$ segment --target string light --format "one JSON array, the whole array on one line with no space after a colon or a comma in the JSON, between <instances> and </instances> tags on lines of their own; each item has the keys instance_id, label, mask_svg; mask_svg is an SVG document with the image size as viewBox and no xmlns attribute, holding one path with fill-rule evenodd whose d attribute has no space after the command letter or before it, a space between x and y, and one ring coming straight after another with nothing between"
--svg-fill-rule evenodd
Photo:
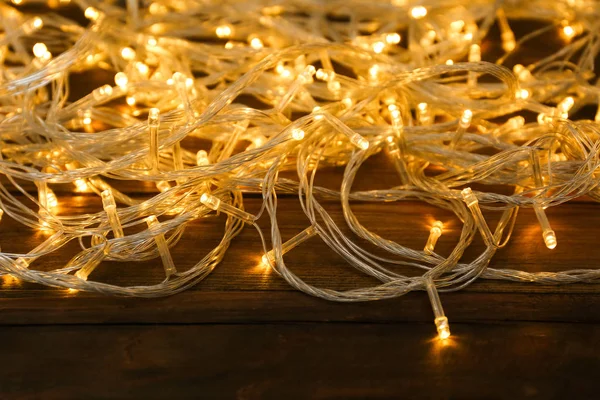
<instances>
[{"instance_id":1,"label":"string light","mask_svg":"<svg viewBox=\"0 0 600 400\"><path fill-rule=\"evenodd\" d=\"M443 223L440 221L435 221L432 226L430 230L430 234L426 244L424 250L427 254L432 254L436 245L437 241L442 234L443 227Z\"/></svg>"},{"instance_id":2,"label":"string light","mask_svg":"<svg viewBox=\"0 0 600 400\"><path fill-rule=\"evenodd\" d=\"M415 19L420 19L426 16L427 14L427 10L425 7L421 6L415 6L417 7L413 7L410 11L410 15Z\"/></svg>"},{"instance_id":3,"label":"string light","mask_svg":"<svg viewBox=\"0 0 600 400\"><path fill-rule=\"evenodd\" d=\"M222 25L217 27L215 32L218 38L228 38L232 36L233 28L229 25Z\"/></svg>"},{"instance_id":4,"label":"string light","mask_svg":"<svg viewBox=\"0 0 600 400\"><path fill-rule=\"evenodd\" d=\"M223 257L230 243L245 225L256 230L263 260L296 289L333 301L361 301L395 297L414 290L428 291L440 340L451 334L436 290L461 288L474 277L548 283L590 282L600 280L600 271L532 272L494 269L493 254L509 242L517 209L524 208L536 216L547 248L556 248L558 239L547 218L547 209L584 195L597 198L597 173L600 157L597 147L600 99L593 66L599 50L588 18L597 7L590 5L590 12L565 14L561 2L469 2L454 0L433 7L428 3L403 0L370 3L368 23L349 1L350 23L323 23L323 16L338 13L336 2L303 3L303 13L290 12L287 4L268 6L257 0L247 0L242 8L210 1L201 9L185 2L125 2L123 8L101 2L71 2L82 7L88 26L51 13L42 18L21 7L22 0L12 0L0 24L4 33L1 119L2 147L0 172L10 178L2 183L0 219L12 218L50 235L43 244L26 254L6 253L0 274L58 287L120 295L154 297L176 293L208 275ZM462 260L460 250L443 256L434 250L440 235L453 235L440 221L422 223L430 235L422 251L415 251L367 230L352 212L353 202L420 200L453 212L465 226L456 246L462 251L476 234L482 237L486 249L473 261ZM282 256L312 237L321 240L356 269L384 283L347 292L317 287L292 274ZM217 215L225 221L224 238L206 258L175 266L170 252L192 221ZM94 281L94 272L106 260L121 260L124 264L161 257L165 282L120 286ZM497 61L488 49L502 49L507 53L526 47L530 37L547 35L552 25L563 39L562 50L508 69L505 54ZM386 157L399 177L394 188L352 192L352 183L363 162L376 154ZM287 242L281 239L278 194L298 193L309 227ZM66 183L72 192L101 195L103 210L83 215L71 210L58 186ZM36 270L37 259L59 251L71 239L85 246L64 268ZM73 100L74 75L112 70L115 86L102 82ZM319 203L328 199L339 199L349 231L370 243L363 249ZM315 177L323 168L344 168L340 191L315 185ZM131 198L110 185L113 180L156 189L145 199ZM545 20L547 26L515 37L511 21L531 17ZM244 210L244 198L261 194L263 204L254 214ZM401 274L388 268L388 263L415 266L425 274ZM596 110L595 121L573 119L590 103ZM504 210L493 232L483 215ZM514 194L494 193L495 186L514 187ZM297 180L279 177L284 172L297 171ZM500 30L498 38L487 28L495 21ZM370 252L372 245L389 254L385 257ZM6 194L24 192L28 200ZM34 182L32 190L19 182Z\"/></svg>"}]
</instances>

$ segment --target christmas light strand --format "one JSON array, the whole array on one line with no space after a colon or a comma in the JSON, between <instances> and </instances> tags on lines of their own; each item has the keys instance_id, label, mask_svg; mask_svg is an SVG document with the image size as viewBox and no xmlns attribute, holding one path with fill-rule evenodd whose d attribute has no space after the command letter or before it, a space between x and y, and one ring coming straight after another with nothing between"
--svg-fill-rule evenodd
<instances>
[{"instance_id":1,"label":"christmas light strand","mask_svg":"<svg viewBox=\"0 0 600 400\"><path fill-rule=\"evenodd\" d=\"M600 270L576 270L552 273L489 268L496 250L508 244L519 207L532 208L541 226L541 240L550 250L559 245L560 233L553 230L545 210L584 195L599 200L597 168L600 162L600 93L593 66L600 47L599 5L591 0L544 1L540 0L318 1L232 1L198 2L190 0L115 3L108 1L16 0L0 6L0 52L3 68L0 77L0 172L8 179L0 187L2 213L31 228L47 231L47 240L26 254L0 253L0 274L52 286L118 295L152 297L174 294L197 284L219 264L233 239L247 224L257 231L264 250L261 261L296 288L311 295L334 301L363 301L397 297L414 290L428 293L441 340L451 334L437 291L458 291L479 278L550 284L598 281ZM456 246L447 258L435 253L436 241L445 234L442 220L431 224L429 240L420 249L410 249L366 229L352 211L352 202L383 202L418 200L452 212L463 224ZM307 240L318 237L355 269L380 281L379 285L344 291L311 286L285 265L284 255ZM227 215L223 237L218 246L192 267L175 265L170 253L191 221L212 217L218 212ZM94 281L94 272L105 261L134 262L160 258L166 276L162 283L123 287ZM382 152L391 160L402 184L387 190L352 191L355 176L367 158ZM296 193L310 224L287 242L282 241L277 215L277 194ZM74 216L55 211L63 199L52 190L53 184L73 184L73 191L100 195L104 211ZM527 65L506 63L509 57L534 39L540 42L558 30L564 42L560 49ZM103 70L114 74L114 83L102 85L76 101L69 100L72 73ZM321 202L335 199L341 203L346 224L354 234L388 253L384 258L360 246L336 224ZM72 240L80 241L81 252L62 268L50 271L36 269L45 258ZM157 193L144 200L130 197L110 185L115 180L156 185ZM346 167L339 192L314 185L316 176L323 168ZM517 38L510 24L523 19L537 19L546 25ZM473 262L461 262L462 254L478 234L483 238L485 249ZM485 58L493 24L500 30L501 59ZM262 193L263 205L256 215L244 210L243 200L246 193ZM513 195L475 190L477 184L511 186ZM589 105L597 109L595 120L573 118L574 113ZM490 227L481 209L503 212L498 225ZM210 143L209 151L191 149L183 140L192 138ZM393 266L408 266L423 272L416 277L396 273ZM80 11L81 20L59 12L64 6ZM298 180L279 178L281 171L296 171ZM271 226L256 223L262 215L267 215ZM22 181L34 183L32 192Z\"/></svg>"}]
</instances>

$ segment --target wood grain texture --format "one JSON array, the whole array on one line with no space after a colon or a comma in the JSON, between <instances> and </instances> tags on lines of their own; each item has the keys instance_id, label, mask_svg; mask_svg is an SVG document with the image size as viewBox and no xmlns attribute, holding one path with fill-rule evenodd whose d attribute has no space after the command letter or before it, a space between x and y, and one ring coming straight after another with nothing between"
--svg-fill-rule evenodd
<instances>
[{"instance_id":1,"label":"wood grain texture","mask_svg":"<svg viewBox=\"0 0 600 400\"><path fill-rule=\"evenodd\" d=\"M458 398L469 399L541 398L547 399L575 398L596 398L596 379L600 361L600 329L597 325L544 323L454 324L454 337L444 345L430 339L431 324L308 324L225 325L91 326L6 327L0 330L0 339L5 345L1 353L3 384L0 388L0 398L39 399L104 399L108 398L181 399L214 398L235 399L398 399ZM23 358L23 347L36 358Z\"/></svg>"}]
</instances>

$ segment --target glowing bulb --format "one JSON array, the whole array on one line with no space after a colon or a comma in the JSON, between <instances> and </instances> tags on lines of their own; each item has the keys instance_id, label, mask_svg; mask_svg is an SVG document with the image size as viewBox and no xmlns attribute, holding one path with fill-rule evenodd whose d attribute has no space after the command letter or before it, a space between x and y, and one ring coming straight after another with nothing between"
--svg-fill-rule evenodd
<instances>
[{"instance_id":1,"label":"glowing bulb","mask_svg":"<svg viewBox=\"0 0 600 400\"><path fill-rule=\"evenodd\" d=\"M379 65L377 64L375 64L369 68L369 80L375 83L378 82L378 77L380 69Z\"/></svg>"},{"instance_id":2,"label":"glowing bulb","mask_svg":"<svg viewBox=\"0 0 600 400\"><path fill-rule=\"evenodd\" d=\"M263 43L260 38L255 37L250 40L250 46L254 49L260 49L264 47Z\"/></svg>"},{"instance_id":3,"label":"glowing bulb","mask_svg":"<svg viewBox=\"0 0 600 400\"><path fill-rule=\"evenodd\" d=\"M154 240L157 246L163 265L166 277L168 278L172 275L177 273L177 271L170 253L169 248L163 233L161 233L154 236ZM150 229L155 228L160 225L155 215L152 215L146 218L147 225Z\"/></svg>"},{"instance_id":4,"label":"glowing bulb","mask_svg":"<svg viewBox=\"0 0 600 400\"><path fill-rule=\"evenodd\" d=\"M530 94L529 90L523 88L521 89L517 89L515 96L516 98L521 99L525 99L529 98Z\"/></svg>"},{"instance_id":5,"label":"glowing bulb","mask_svg":"<svg viewBox=\"0 0 600 400\"><path fill-rule=\"evenodd\" d=\"M157 189L162 193L166 192L166 191L170 190L171 186L170 186L169 182L165 181L160 181L156 183L156 185Z\"/></svg>"},{"instance_id":6,"label":"glowing bulb","mask_svg":"<svg viewBox=\"0 0 600 400\"><path fill-rule=\"evenodd\" d=\"M168 8L161 4L155 2L150 4L149 9L150 14L155 15L162 15L167 13L168 12Z\"/></svg>"},{"instance_id":7,"label":"glowing bulb","mask_svg":"<svg viewBox=\"0 0 600 400\"><path fill-rule=\"evenodd\" d=\"M292 74L291 70L290 68L286 68L280 65L278 65L276 69L276 72L283 78L290 78Z\"/></svg>"},{"instance_id":8,"label":"glowing bulb","mask_svg":"<svg viewBox=\"0 0 600 400\"><path fill-rule=\"evenodd\" d=\"M557 239L555 233L552 229L548 220L546 214L544 210L540 205L536 203L533 207L537 218L540 225L542 229L542 233L543 239L545 244L548 249L554 249L557 245Z\"/></svg>"},{"instance_id":9,"label":"glowing bulb","mask_svg":"<svg viewBox=\"0 0 600 400\"><path fill-rule=\"evenodd\" d=\"M127 96L126 99L126 103L130 106L134 106L136 103L136 98L132 96Z\"/></svg>"},{"instance_id":10,"label":"glowing bulb","mask_svg":"<svg viewBox=\"0 0 600 400\"><path fill-rule=\"evenodd\" d=\"M47 188L46 197L47 195L47 206L49 209L53 209L57 207L58 206L58 202L57 197L53 191L49 188Z\"/></svg>"},{"instance_id":11,"label":"glowing bulb","mask_svg":"<svg viewBox=\"0 0 600 400\"><path fill-rule=\"evenodd\" d=\"M129 61L135 59L136 55L136 51L129 47L125 47L121 49L121 57L124 59Z\"/></svg>"},{"instance_id":12,"label":"glowing bulb","mask_svg":"<svg viewBox=\"0 0 600 400\"><path fill-rule=\"evenodd\" d=\"M241 210L229 204L223 202L219 199L212 195L208 193L202 193L200 200L201 203L212 210L217 211L221 211L231 216L239 219L245 222L250 223L254 223L256 219L256 216Z\"/></svg>"},{"instance_id":13,"label":"glowing bulb","mask_svg":"<svg viewBox=\"0 0 600 400\"><path fill-rule=\"evenodd\" d=\"M231 26L229 25L221 25L216 28L215 32L218 38L228 38L232 36L233 30Z\"/></svg>"},{"instance_id":14,"label":"glowing bulb","mask_svg":"<svg viewBox=\"0 0 600 400\"><path fill-rule=\"evenodd\" d=\"M90 125L92 122L92 117L91 119L92 113L91 115L91 110L86 110L83 112L83 116L82 123L85 125Z\"/></svg>"},{"instance_id":15,"label":"glowing bulb","mask_svg":"<svg viewBox=\"0 0 600 400\"><path fill-rule=\"evenodd\" d=\"M126 74L123 72L117 72L119 73L115 74L114 80L117 86L118 86L122 89L126 88L128 84L128 79L127 74Z\"/></svg>"},{"instance_id":16,"label":"glowing bulb","mask_svg":"<svg viewBox=\"0 0 600 400\"><path fill-rule=\"evenodd\" d=\"M75 191L78 192L87 192L88 190L88 186L84 179L76 179L74 182L75 187L76 187Z\"/></svg>"},{"instance_id":17,"label":"glowing bulb","mask_svg":"<svg viewBox=\"0 0 600 400\"><path fill-rule=\"evenodd\" d=\"M489 246L496 246L496 241L491 231L484 218L478 203L478 199L472 192L471 188L467 187L461 191L461 194L465 203L470 210L480 233L483 238L486 245Z\"/></svg>"},{"instance_id":18,"label":"glowing bulb","mask_svg":"<svg viewBox=\"0 0 600 400\"><path fill-rule=\"evenodd\" d=\"M321 112L321 107L317 106L315 106L312 111L312 113L316 114L314 117L315 120L321 120L325 117L324 116Z\"/></svg>"},{"instance_id":19,"label":"glowing bulb","mask_svg":"<svg viewBox=\"0 0 600 400\"><path fill-rule=\"evenodd\" d=\"M457 20L452 22L451 21L450 26L451 30L458 32L462 31L465 25L465 22L462 20Z\"/></svg>"},{"instance_id":20,"label":"glowing bulb","mask_svg":"<svg viewBox=\"0 0 600 400\"><path fill-rule=\"evenodd\" d=\"M429 109L428 104L424 102L417 104L417 114L419 122L422 125L429 125L431 122L431 117Z\"/></svg>"},{"instance_id":21,"label":"glowing bulb","mask_svg":"<svg viewBox=\"0 0 600 400\"><path fill-rule=\"evenodd\" d=\"M154 37L150 36L147 40L146 42L149 47L153 47L157 46L158 42L158 40Z\"/></svg>"},{"instance_id":22,"label":"glowing bulb","mask_svg":"<svg viewBox=\"0 0 600 400\"><path fill-rule=\"evenodd\" d=\"M369 147L369 141L361 135L357 133L350 137L350 142L362 150L367 150Z\"/></svg>"},{"instance_id":23,"label":"glowing bulb","mask_svg":"<svg viewBox=\"0 0 600 400\"><path fill-rule=\"evenodd\" d=\"M97 20L100 15L100 12L96 9L93 7L89 7L85 9L84 13L85 17L93 21Z\"/></svg>"},{"instance_id":24,"label":"glowing bulb","mask_svg":"<svg viewBox=\"0 0 600 400\"><path fill-rule=\"evenodd\" d=\"M447 59L449 60L446 60L445 64L448 65L453 65L454 63L455 62L451 59Z\"/></svg>"},{"instance_id":25,"label":"glowing bulb","mask_svg":"<svg viewBox=\"0 0 600 400\"><path fill-rule=\"evenodd\" d=\"M515 37L513 32L511 30L507 30L501 34L502 43L502 47L504 51L509 52L515 49L516 45Z\"/></svg>"},{"instance_id":26,"label":"glowing bulb","mask_svg":"<svg viewBox=\"0 0 600 400\"><path fill-rule=\"evenodd\" d=\"M426 16L427 14L427 10L425 7L421 6L416 6L411 9L410 12L411 17L415 19L420 19Z\"/></svg>"},{"instance_id":27,"label":"glowing bulb","mask_svg":"<svg viewBox=\"0 0 600 400\"><path fill-rule=\"evenodd\" d=\"M463 113L460 120L460 125L466 128L470 125L472 118L472 111L468 109L465 109Z\"/></svg>"},{"instance_id":28,"label":"glowing bulb","mask_svg":"<svg viewBox=\"0 0 600 400\"><path fill-rule=\"evenodd\" d=\"M574 103L574 99L573 98L569 96L564 99L557 105L556 109L559 114L562 118L568 118L568 114L569 110L573 107Z\"/></svg>"},{"instance_id":29,"label":"glowing bulb","mask_svg":"<svg viewBox=\"0 0 600 400\"><path fill-rule=\"evenodd\" d=\"M116 203L113 195L111 189L105 189L101 194L102 201L104 210L105 210L109 224L113 232L114 238L122 238L124 235L120 219L117 213L116 208Z\"/></svg>"},{"instance_id":30,"label":"glowing bulb","mask_svg":"<svg viewBox=\"0 0 600 400\"><path fill-rule=\"evenodd\" d=\"M208 155L206 151L204 150L199 150L196 155L196 162L197 166L201 166L208 165L209 163Z\"/></svg>"},{"instance_id":31,"label":"glowing bulb","mask_svg":"<svg viewBox=\"0 0 600 400\"><path fill-rule=\"evenodd\" d=\"M48 52L47 46L43 43L36 43L33 47L33 53L36 57L41 58Z\"/></svg>"},{"instance_id":32,"label":"glowing bulb","mask_svg":"<svg viewBox=\"0 0 600 400\"><path fill-rule=\"evenodd\" d=\"M530 71L522 65L521 64L517 64L513 67L513 71L519 80L524 82L525 81L531 80L533 77Z\"/></svg>"},{"instance_id":33,"label":"glowing bulb","mask_svg":"<svg viewBox=\"0 0 600 400\"><path fill-rule=\"evenodd\" d=\"M266 266L270 266L271 264L268 256L266 255L268 254L264 254L261 259L262 264Z\"/></svg>"},{"instance_id":34,"label":"glowing bulb","mask_svg":"<svg viewBox=\"0 0 600 400\"><path fill-rule=\"evenodd\" d=\"M113 92L113 90L112 86L108 85L104 85L92 91L93 98L99 101L111 96Z\"/></svg>"},{"instance_id":35,"label":"glowing bulb","mask_svg":"<svg viewBox=\"0 0 600 400\"><path fill-rule=\"evenodd\" d=\"M443 230L443 223L440 221L435 221L432 226L430 230L430 234L427 242L424 249L425 253L432 254L437 241L442 234Z\"/></svg>"},{"instance_id":36,"label":"glowing bulb","mask_svg":"<svg viewBox=\"0 0 600 400\"><path fill-rule=\"evenodd\" d=\"M568 25L567 25L562 28L563 35L568 39L572 39L575 36L576 32L574 28L572 26Z\"/></svg>"},{"instance_id":37,"label":"glowing bulb","mask_svg":"<svg viewBox=\"0 0 600 400\"><path fill-rule=\"evenodd\" d=\"M481 62L481 50L479 44L471 44L468 59L469 62ZM477 82L477 73L473 71L468 72L467 82L468 86L472 88L476 86Z\"/></svg>"},{"instance_id":38,"label":"glowing bulb","mask_svg":"<svg viewBox=\"0 0 600 400\"><path fill-rule=\"evenodd\" d=\"M318 234L318 232L314 226L310 226L286 242L282 243L281 250L282 255L284 255L294 248L302 243ZM275 261L274 250L270 250L270 251L263 255L261 259L263 265L268 266L272 265Z\"/></svg>"},{"instance_id":39,"label":"glowing bulb","mask_svg":"<svg viewBox=\"0 0 600 400\"><path fill-rule=\"evenodd\" d=\"M401 39L401 36L397 33L390 33L385 36L386 43L391 44L396 44L400 43Z\"/></svg>"},{"instance_id":40,"label":"glowing bulb","mask_svg":"<svg viewBox=\"0 0 600 400\"><path fill-rule=\"evenodd\" d=\"M458 127L456 132L451 142L451 148L455 148L470 125L472 120L472 111L468 109L465 109L459 121Z\"/></svg>"},{"instance_id":41,"label":"glowing bulb","mask_svg":"<svg viewBox=\"0 0 600 400\"><path fill-rule=\"evenodd\" d=\"M43 24L43 20L39 17L35 17L33 20L32 25L35 29L39 29L42 28Z\"/></svg>"},{"instance_id":42,"label":"glowing bulb","mask_svg":"<svg viewBox=\"0 0 600 400\"><path fill-rule=\"evenodd\" d=\"M444 340L450 337L450 331L448 319L445 315L438 292L432 279L430 278L425 278L425 288L428 294L434 315L434 321L438 335L438 339Z\"/></svg>"},{"instance_id":43,"label":"glowing bulb","mask_svg":"<svg viewBox=\"0 0 600 400\"><path fill-rule=\"evenodd\" d=\"M378 54L382 53L382 52L385 48L385 43L381 41L378 41L374 43L373 42L372 47L373 51Z\"/></svg>"},{"instance_id":44,"label":"glowing bulb","mask_svg":"<svg viewBox=\"0 0 600 400\"><path fill-rule=\"evenodd\" d=\"M335 72L330 70L324 69L318 69L316 72L316 78L323 81L328 82L334 79L335 79Z\"/></svg>"},{"instance_id":45,"label":"glowing bulb","mask_svg":"<svg viewBox=\"0 0 600 400\"><path fill-rule=\"evenodd\" d=\"M147 75L149 72L149 67L144 63L140 62L136 62L135 64L136 68L140 74L145 75Z\"/></svg>"},{"instance_id":46,"label":"glowing bulb","mask_svg":"<svg viewBox=\"0 0 600 400\"><path fill-rule=\"evenodd\" d=\"M445 317L440 317L435 319L435 323L437 330L439 339L444 340L450 337L451 333L449 327L449 323L447 317L443 316Z\"/></svg>"},{"instance_id":47,"label":"glowing bulb","mask_svg":"<svg viewBox=\"0 0 600 400\"><path fill-rule=\"evenodd\" d=\"M22 4L23 0L12 0L12 3L16 5L18 5Z\"/></svg>"},{"instance_id":48,"label":"glowing bulb","mask_svg":"<svg viewBox=\"0 0 600 400\"><path fill-rule=\"evenodd\" d=\"M291 130L291 135L294 140L301 140L304 138L305 134L304 130L298 128L295 128Z\"/></svg>"}]
</instances>

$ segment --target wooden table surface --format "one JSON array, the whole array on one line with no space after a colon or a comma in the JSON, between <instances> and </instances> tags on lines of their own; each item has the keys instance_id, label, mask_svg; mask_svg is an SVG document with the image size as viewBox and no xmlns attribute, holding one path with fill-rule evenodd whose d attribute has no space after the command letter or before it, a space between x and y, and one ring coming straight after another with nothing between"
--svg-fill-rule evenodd
<instances>
[{"instance_id":1,"label":"wooden table surface","mask_svg":"<svg viewBox=\"0 0 600 400\"><path fill-rule=\"evenodd\" d=\"M396 299L368 303L340 304L317 299L291 289L284 280L259 264L262 253L257 232L247 227L233 242L223 262L204 281L180 295L155 299L122 298L50 288L0 277L0 399L93 399L116 398L166 399L228 398L247 399L480 398L598 398L597 379L600 375L600 285L543 286L480 280L461 292L440 295L454 335L443 343L436 339L431 308L426 293L412 293ZM558 247L551 251L545 248L533 211L521 209L510 245L497 253L490 267L521 269L527 271L556 271L578 268L597 268L600 264L600 246L595 242L600 232L600 206L584 199L547 210L558 237ZM355 203L352 210L368 229L416 250L423 247L428 235L428 226L435 218L443 221L446 229L435 250L447 256L456 242L461 224L452 214L418 202L375 204ZM348 290L377 283L347 265L316 237L286 255L286 264L304 280L323 287ZM223 231L223 216L190 223L180 243L171 251L176 264L183 269L195 263L217 244ZM103 263L91 278L124 286L160 281L164 275L160 259L142 263ZM368 160L356 179L355 190L384 189L400 184L383 153ZM26 252L45 239L44 233L30 231L6 216L0 224L0 245L5 252ZM295 196L279 196L279 225L285 241L308 226ZM102 210L99 197L72 194L68 187L55 186L61 213L80 214ZM34 263L31 268L53 269L69 260L77 250L77 243L69 243L67 249ZM339 189L343 168L320 172L316 184ZM328 212L344 226L340 205L335 202L325 202ZM463 259L472 260L485 248L478 237ZM142 199L157 191L146 185L127 192ZM250 211L259 209L260 199L248 195L244 203ZM495 226L499 213L484 213L491 226ZM268 222L263 219L258 223L268 232Z\"/></svg>"}]
</instances>

